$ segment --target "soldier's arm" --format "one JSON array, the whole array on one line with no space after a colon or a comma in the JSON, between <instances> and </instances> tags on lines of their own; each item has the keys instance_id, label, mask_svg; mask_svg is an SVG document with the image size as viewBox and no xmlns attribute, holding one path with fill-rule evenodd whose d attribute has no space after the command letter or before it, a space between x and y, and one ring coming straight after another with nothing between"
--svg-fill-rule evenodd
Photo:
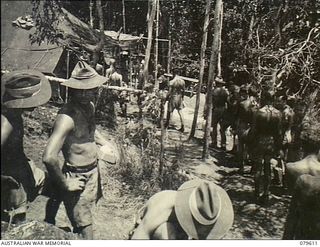
<instances>
[{"instance_id":1,"label":"soldier's arm","mask_svg":"<svg viewBox=\"0 0 320 247\"><path fill-rule=\"evenodd\" d=\"M5 144L13 130L13 127L9 121L5 116L1 115L1 151L2 149L4 144Z\"/></svg>"},{"instance_id":2,"label":"soldier's arm","mask_svg":"<svg viewBox=\"0 0 320 247\"><path fill-rule=\"evenodd\" d=\"M9 121L5 116L1 115L1 152L4 145L8 139L13 130L13 127ZM19 184L13 177L4 175L1 175L1 184L5 184L9 185L10 184L14 186L14 188L19 188Z\"/></svg>"},{"instance_id":3,"label":"soldier's arm","mask_svg":"<svg viewBox=\"0 0 320 247\"><path fill-rule=\"evenodd\" d=\"M174 204L176 195L176 191L163 191L158 193L151 197L147 203L146 207L146 211L141 222L135 230L133 236L132 234L132 239L152 239L153 234L163 223L167 222L170 215L174 209Z\"/></svg>"}]
</instances>

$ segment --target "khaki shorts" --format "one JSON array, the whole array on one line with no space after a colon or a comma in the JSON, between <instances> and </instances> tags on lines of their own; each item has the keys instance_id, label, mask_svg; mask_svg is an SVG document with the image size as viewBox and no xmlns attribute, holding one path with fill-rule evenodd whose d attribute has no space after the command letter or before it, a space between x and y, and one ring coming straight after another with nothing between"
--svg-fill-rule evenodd
<instances>
[{"instance_id":1,"label":"khaki shorts","mask_svg":"<svg viewBox=\"0 0 320 247\"><path fill-rule=\"evenodd\" d=\"M169 101L168 109L170 113L171 112L175 109L180 110L184 109L183 108L183 100L182 95L172 95Z\"/></svg>"},{"instance_id":2,"label":"khaki shorts","mask_svg":"<svg viewBox=\"0 0 320 247\"><path fill-rule=\"evenodd\" d=\"M63 192L62 199L64 203L69 219L73 227L84 227L92 224L92 209L96 204L98 200L102 197L101 187L98 169L97 165L92 170L84 172L82 171L69 170L68 166L64 166L63 171L64 175L69 177L73 177L86 176L86 182L84 190L82 191Z\"/></svg>"}]
</instances>

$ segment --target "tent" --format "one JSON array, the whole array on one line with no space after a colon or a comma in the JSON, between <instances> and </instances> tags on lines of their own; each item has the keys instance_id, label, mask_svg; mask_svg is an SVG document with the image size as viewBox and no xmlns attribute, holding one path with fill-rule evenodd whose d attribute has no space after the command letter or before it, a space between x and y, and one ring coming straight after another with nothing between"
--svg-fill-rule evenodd
<instances>
[{"instance_id":1,"label":"tent","mask_svg":"<svg viewBox=\"0 0 320 247\"><path fill-rule=\"evenodd\" d=\"M20 69L34 69L42 72L45 74L68 79L74 67L79 60L81 54L78 50L85 50L90 53L94 49L100 38L99 31L93 29L88 25L64 9L62 9L57 28L60 37L57 43L53 44L44 41L39 44L31 42L30 36L35 32L35 28L31 25L27 28L22 25L14 25L20 21L24 22L26 16L32 14L32 6L31 1L1 1L1 71L10 71ZM140 41L140 37L121 34L116 36L113 31L105 31L105 47L119 47L127 50L134 46Z\"/></svg>"},{"instance_id":2,"label":"tent","mask_svg":"<svg viewBox=\"0 0 320 247\"><path fill-rule=\"evenodd\" d=\"M1 70L8 70L10 71L20 69L35 69L45 73L60 76L62 75L58 72L58 65L63 53L64 49L63 47L55 44L48 44L44 42L39 45L30 43L29 35L33 33L34 27L29 30L14 26L13 25L12 21L16 20L19 16L24 16L32 13L32 7L30 3L26 1L1 1Z\"/></svg>"}]
</instances>

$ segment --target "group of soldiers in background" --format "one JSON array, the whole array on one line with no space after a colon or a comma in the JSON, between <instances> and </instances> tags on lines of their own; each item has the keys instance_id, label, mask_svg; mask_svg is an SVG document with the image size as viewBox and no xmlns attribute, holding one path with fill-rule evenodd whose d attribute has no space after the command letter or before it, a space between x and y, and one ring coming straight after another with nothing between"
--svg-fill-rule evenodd
<instances>
[{"instance_id":1,"label":"group of soldiers in background","mask_svg":"<svg viewBox=\"0 0 320 247\"><path fill-rule=\"evenodd\" d=\"M230 85L229 91L226 87L226 83L220 78L216 78L215 82L216 86L213 90L212 135L212 147L217 148L217 124L219 123L221 139L220 148L226 151L226 129L231 127L234 138L234 147L232 151L236 152L236 156L239 167L239 172L243 174L245 166L251 164L251 172L254 176L254 193L257 204L267 205L270 200L270 187L273 181L276 185L288 188L293 196L285 228L284 239L318 239L320 235L319 221L320 183L320 140L313 140L309 135L315 134L319 136L320 130L316 130L318 134L312 133L309 129L304 130L304 116L299 116L294 111L298 98L294 95L279 95L271 88L263 88L259 90L253 85L244 84L240 86ZM311 140L301 141L301 133L304 131L308 134L304 134ZM299 158L299 150L302 154Z\"/></svg>"},{"instance_id":2,"label":"group of soldiers in background","mask_svg":"<svg viewBox=\"0 0 320 247\"><path fill-rule=\"evenodd\" d=\"M283 176L285 172L285 168L284 164L288 161L297 161L299 158L290 155L290 147L295 143L299 143L299 129L302 119L298 119L293 109L294 104L298 98L287 95L277 96L275 91L270 88L264 88L260 90L253 85L246 84L239 86L235 85L231 85L227 89L226 84L219 76L215 81L216 85L212 93L213 110L212 115L212 147L217 149L217 126L219 123L221 140L220 148L226 151L226 130L230 127L234 138L232 151L236 153L237 162L239 163L239 172L243 173L246 164L252 163L251 171L254 175L255 185L255 195L258 202L267 202L269 197L272 173L272 169L275 173L275 179L278 184L283 185ZM316 146L313 149L305 150L306 154L318 151ZM261 184L263 184L263 189L261 192Z\"/></svg>"}]
</instances>

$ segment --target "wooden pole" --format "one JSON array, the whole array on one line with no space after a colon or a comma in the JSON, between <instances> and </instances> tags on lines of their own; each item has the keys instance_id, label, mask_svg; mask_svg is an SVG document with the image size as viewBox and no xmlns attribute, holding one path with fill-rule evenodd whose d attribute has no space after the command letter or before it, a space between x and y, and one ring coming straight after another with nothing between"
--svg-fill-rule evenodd
<instances>
[{"instance_id":1,"label":"wooden pole","mask_svg":"<svg viewBox=\"0 0 320 247\"><path fill-rule=\"evenodd\" d=\"M160 4L159 0L156 0L156 32L155 49L155 85L154 89L156 90L159 89L158 74L158 54L159 46L158 48L159 43L158 39L159 33L159 20Z\"/></svg>"},{"instance_id":2,"label":"wooden pole","mask_svg":"<svg viewBox=\"0 0 320 247\"><path fill-rule=\"evenodd\" d=\"M67 73L66 78L69 78L69 73L70 59L70 52L71 51L67 50ZM69 96L68 91L68 87L66 87L65 102L66 104L68 101L68 94Z\"/></svg>"},{"instance_id":3,"label":"wooden pole","mask_svg":"<svg viewBox=\"0 0 320 247\"><path fill-rule=\"evenodd\" d=\"M133 93L143 93L144 91L145 90L141 90L127 87L111 86L107 85L102 85L101 87L106 89L111 90L125 91ZM67 81L67 79L60 78L51 76L45 76L48 80L54 82L63 83ZM125 82L120 83L122 84Z\"/></svg>"},{"instance_id":4,"label":"wooden pole","mask_svg":"<svg viewBox=\"0 0 320 247\"><path fill-rule=\"evenodd\" d=\"M211 128L212 116L212 92L213 82L216 75L216 69L218 61L219 45L219 41L220 37L219 35L221 26L221 22L220 20L221 16L220 14L223 3L222 0L216 0L215 12L214 21L214 38L212 44L212 51L210 59L209 73L207 93L206 101L207 107L206 106L207 112L207 116L205 130L204 140L204 144L202 156L203 159L207 159L209 156L209 144Z\"/></svg>"},{"instance_id":5,"label":"wooden pole","mask_svg":"<svg viewBox=\"0 0 320 247\"><path fill-rule=\"evenodd\" d=\"M170 73L170 70L171 66L170 68L171 62L171 40L169 40L168 45L168 60L167 69L167 73Z\"/></svg>"},{"instance_id":6,"label":"wooden pole","mask_svg":"<svg viewBox=\"0 0 320 247\"><path fill-rule=\"evenodd\" d=\"M199 109L200 101L201 90L203 81L205 64L205 52L207 45L208 28L210 21L209 16L210 18L210 12L211 0L206 0L205 14L205 18L204 23L202 40L200 58L200 71L199 80L196 98L195 108L193 120L191 130L189 137L189 140L194 137L197 123Z\"/></svg>"}]
</instances>

